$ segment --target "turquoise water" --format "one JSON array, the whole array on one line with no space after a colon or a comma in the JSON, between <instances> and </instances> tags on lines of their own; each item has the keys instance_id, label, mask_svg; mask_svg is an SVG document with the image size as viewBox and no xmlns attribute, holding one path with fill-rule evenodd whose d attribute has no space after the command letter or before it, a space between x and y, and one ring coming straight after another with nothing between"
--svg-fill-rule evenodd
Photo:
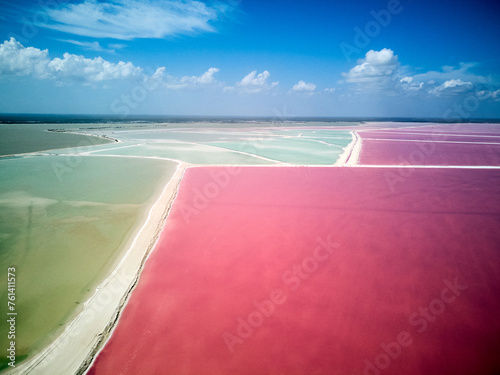
<instances>
[{"instance_id":1,"label":"turquoise water","mask_svg":"<svg viewBox=\"0 0 500 375\"><path fill-rule=\"evenodd\" d=\"M211 145L248 153L291 164L308 165L326 165L335 163L345 147L353 140L348 133L345 138L320 138L294 137L279 137L256 140L252 140L241 142L222 142L210 143Z\"/></svg>"},{"instance_id":2,"label":"turquoise water","mask_svg":"<svg viewBox=\"0 0 500 375\"><path fill-rule=\"evenodd\" d=\"M113 137L124 140L126 145L135 145L131 147L111 146L95 153L102 155L132 155L152 157L156 156L174 159L196 164L223 164L256 165L285 163L293 165L330 165L335 163L345 148L352 140L352 136L348 131L325 129L294 129L268 128L228 129L212 128L203 130L195 129L164 129L125 131L116 131L112 133Z\"/></svg>"}]
</instances>

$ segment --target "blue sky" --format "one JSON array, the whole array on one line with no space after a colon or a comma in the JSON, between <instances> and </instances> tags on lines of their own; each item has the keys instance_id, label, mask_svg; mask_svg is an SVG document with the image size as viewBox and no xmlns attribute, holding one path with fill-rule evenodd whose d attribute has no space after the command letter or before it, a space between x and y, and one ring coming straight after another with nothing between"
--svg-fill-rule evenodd
<instances>
[{"instance_id":1,"label":"blue sky","mask_svg":"<svg viewBox=\"0 0 500 375\"><path fill-rule=\"evenodd\" d=\"M121 0L106 2L94 0L64 1L60 0L10 1L0 0L0 113L54 113L113 114L125 117L131 114L261 116L410 117L433 117L447 119L500 118L500 5L493 1L437 1L417 0L361 1L302 1L252 0L184 1Z\"/></svg>"}]
</instances>

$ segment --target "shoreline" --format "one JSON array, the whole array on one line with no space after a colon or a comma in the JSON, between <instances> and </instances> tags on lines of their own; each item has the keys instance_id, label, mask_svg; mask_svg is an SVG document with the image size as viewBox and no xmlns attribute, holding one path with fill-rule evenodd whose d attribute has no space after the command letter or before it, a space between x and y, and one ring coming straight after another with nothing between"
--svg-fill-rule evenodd
<instances>
[{"instance_id":1,"label":"shoreline","mask_svg":"<svg viewBox=\"0 0 500 375\"><path fill-rule=\"evenodd\" d=\"M172 204L176 197L179 185L189 164L180 161L174 173L163 187L158 198L144 214L146 220L141 220L135 230L135 236L130 238L124 248L125 252L117 258L118 263L106 279L99 284L94 293L83 305L82 309L52 343L32 358L22 362L13 369L5 373L12 374L81 374L86 371L95 356L100 350L110 336L114 328L123 308L139 279L142 268L149 255L153 249L162 230Z\"/></svg>"},{"instance_id":2,"label":"shoreline","mask_svg":"<svg viewBox=\"0 0 500 375\"><path fill-rule=\"evenodd\" d=\"M129 288L121 299L119 304L116 309L113 317L108 323L104 331L99 334L99 338L92 350L81 364L75 373L76 375L84 374L89 370L93 362L104 347L118 325L118 321L132 293L139 281L145 264L154 249L165 226L165 223L178 193L180 184L189 165L183 162L179 162L176 171L165 187L159 199L154 206L161 202L159 209L165 207L159 221L153 221L150 227L156 222L157 224L152 236L143 239L150 238L149 245L141 260L133 280ZM128 255L134 249L130 248L122 258L116 268L108 278L113 277ZM152 207L147 219L140 231L147 227L149 219L152 215L151 212L156 207ZM134 238L133 243L135 243L140 233ZM166 198L162 196L167 192ZM164 200L168 198L166 205Z\"/></svg>"},{"instance_id":3,"label":"shoreline","mask_svg":"<svg viewBox=\"0 0 500 375\"><path fill-rule=\"evenodd\" d=\"M66 133L71 134L82 135L99 138L105 139L116 143L122 142L118 139L105 135L90 134L82 132L70 131L62 129L48 129L45 131L56 133Z\"/></svg>"},{"instance_id":4,"label":"shoreline","mask_svg":"<svg viewBox=\"0 0 500 375\"><path fill-rule=\"evenodd\" d=\"M355 166L357 162L361 148L361 138L356 131L351 131L352 140L344 149L342 153L337 160L333 165L335 167L344 167Z\"/></svg>"}]
</instances>

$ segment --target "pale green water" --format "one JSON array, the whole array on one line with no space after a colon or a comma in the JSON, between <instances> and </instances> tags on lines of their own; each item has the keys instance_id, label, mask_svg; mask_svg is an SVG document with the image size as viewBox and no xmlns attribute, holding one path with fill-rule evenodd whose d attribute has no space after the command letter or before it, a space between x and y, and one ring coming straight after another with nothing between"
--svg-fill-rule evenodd
<instances>
[{"instance_id":1,"label":"pale green water","mask_svg":"<svg viewBox=\"0 0 500 375\"><path fill-rule=\"evenodd\" d=\"M17 354L21 356L35 352L48 343L82 303L114 266L120 253L133 231L142 221L146 211L175 170L176 164L168 161L145 159L101 157L82 157L74 168L66 171L59 180L54 171L54 166L65 161L64 157L47 156L0 160L0 271L0 280L7 280L7 268L13 266L17 269L17 292L16 309L18 313L17 332ZM5 288L1 288L2 311L5 315L7 296ZM0 336L0 347L8 347L6 330Z\"/></svg>"},{"instance_id":2,"label":"pale green water","mask_svg":"<svg viewBox=\"0 0 500 375\"><path fill-rule=\"evenodd\" d=\"M114 131L112 136L125 141L124 145L137 144L132 147L120 147L121 144L108 147L98 146L104 150L94 153L101 155L123 155L156 156L180 160L195 164L224 164L255 165L285 163L295 165L329 165L334 164L344 149L352 140L351 134L347 131L324 129L273 129L269 128L229 129L211 128L202 131L198 129L164 129L124 131Z\"/></svg>"},{"instance_id":3,"label":"pale green water","mask_svg":"<svg viewBox=\"0 0 500 375\"><path fill-rule=\"evenodd\" d=\"M131 155L146 156L150 157L155 156L180 160L190 163L207 165L214 164L262 165L271 164L274 162L264 160L254 156L208 146L203 144L195 144L164 142L156 142L132 147L111 149L107 151L101 151L94 153L97 155Z\"/></svg>"},{"instance_id":4,"label":"pale green water","mask_svg":"<svg viewBox=\"0 0 500 375\"><path fill-rule=\"evenodd\" d=\"M230 150L245 152L283 162L294 164L308 164L315 165L334 164L347 145L353 140L349 134L347 138L336 138L334 143L332 139L312 138L301 137L273 138L240 142L215 142L209 144L211 145L226 148Z\"/></svg>"}]
</instances>

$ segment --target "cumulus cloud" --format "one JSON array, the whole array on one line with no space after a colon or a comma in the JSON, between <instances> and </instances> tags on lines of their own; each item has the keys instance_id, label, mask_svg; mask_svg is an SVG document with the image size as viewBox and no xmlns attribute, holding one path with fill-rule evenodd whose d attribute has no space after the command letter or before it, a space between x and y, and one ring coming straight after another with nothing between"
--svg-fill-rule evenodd
<instances>
[{"instance_id":1,"label":"cumulus cloud","mask_svg":"<svg viewBox=\"0 0 500 375\"><path fill-rule=\"evenodd\" d=\"M50 61L49 57L48 50L42 50L31 47L26 48L23 46L13 38L0 45L0 76L11 75L21 76L32 75L38 78L46 78L49 74L47 67Z\"/></svg>"},{"instance_id":2,"label":"cumulus cloud","mask_svg":"<svg viewBox=\"0 0 500 375\"><path fill-rule=\"evenodd\" d=\"M188 0L181 1L167 0L162 1L144 0L116 0L109 2L102 2L95 0L84 0L83 2L62 4L55 9L47 9L47 14L50 22L39 23L38 27L44 27L76 35L98 38L109 38L125 40L130 40L138 38L162 38L166 36L185 34L191 34L199 31L206 32L215 32L214 27L210 23L222 17L226 13L231 11L233 7L214 4L210 6L200 1Z\"/></svg>"},{"instance_id":3,"label":"cumulus cloud","mask_svg":"<svg viewBox=\"0 0 500 375\"><path fill-rule=\"evenodd\" d=\"M10 76L30 76L36 79L50 79L56 81L58 85L79 83L84 84L93 84L106 81L127 81L142 82L147 85L156 87L162 84L164 88L175 89L190 89L222 87L222 83L216 81L215 74L219 72L218 68L212 67L199 76L174 77L167 75L165 67L160 67L151 75L145 74L142 68L135 66L130 62L122 62L114 63L106 60L101 57L90 59L83 56L65 53L62 58L50 58L48 50L42 50L32 47L25 47L13 38L0 45L0 78ZM267 88L266 80L270 73L266 72L245 83L250 87L258 86Z\"/></svg>"},{"instance_id":4,"label":"cumulus cloud","mask_svg":"<svg viewBox=\"0 0 500 375\"><path fill-rule=\"evenodd\" d=\"M267 78L270 78L270 74L267 70L257 75L257 72L258 71L254 70L242 79L240 83L243 86L261 86L265 85Z\"/></svg>"},{"instance_id":5,"label":"cumulus cloud","mask_svg":"<svg viewBox=\"0 0 500 375\"><path fill-rule=\"evenodd\" d=\"M306 82L301 80L296 84L293 86L292 91L312 92L313 91L316 89L316 85L312 83L306 83Z\"/></svg>"},{"instance_id":6,"label":"cumulus cloud","mask_svg":"<svg viewBox=\"0 0 500 375\"><path fill-rule=\"evenodd\" d=\"M245 76L241 81L237 83L237 87L239 87L243 93L258 93L262 91L278 85L278 82L273 82L270 84L267 83L267 79L270 77L270 73L267 70L259 74L254 70Z\"/></svg>"},{"instance_id":7,"label":"cumulus cloud","mask_svg":"<svg viewBox=\"0 0 500 375\"><path fill-rule=\"evenodd\" d=\"M131 62L120 62L116 64L107 61L100 57L89 59L81 56L65 53L62 59L56 58L49 62L48 67L49 72L58 79L68 78L72 80L80 80L92 82L121 79L125 79L142 76L142 69L134 66Z\"/></svg>"},{"instance_id":8,"label":"cumulus cloud","mask_svg":"<svg viewBox=\"0 0 500 375\"><path fill-rule=\"evenodd\" d=\"M169 76L165 86L170 89L195 88L199 88L205 86L214 85L218 83L214 76L220 69L212 67L210 68L200 76L185 76L179 79Z\"/></svg>"},{"instance_id":9,"label":"cumulus cloud","mask_svg":"<svg viewBox=\"0 0 500 375\"><path fill-rule=\"evenodd\" d=\"M358 61L358 64L346 73L342 73L347 83L355 84L358 90L367 90L365 91L382 90L387 89L392 87L394 82L398 75L398 69L401 67L397 57L391 49L384 48L380 51L371 50L366 53L365 58Z\"/></svg>"},{"instance_id":10,"label":"cumulus cloud","mask_svg":"<svg viewBox=\"0 0 500 375\"><path fill-rule=\"evenodd\" d=\"M190 80L195 83L204 84L208 84L213 83L216 81L214 77L215 72L216 73L220 71L219 70L218 68L211 67L213 68L209 68L205 73L198 77L190 77Z\"/></svg>"},{"instance_id":11,"label":"cumulus cloud","mask_svg":"<svg viewBox=\"0 0 500 375\"><path fill-rule=\"evenodd\" d=\"M474 85L470 82L465 82L460 79L453 79L446 81L442 84L429 91L430 94L440 95L445 93L450 94L462 93L468 91L472 89Z\"/></svg>"},{"instance_id":12,"label":"cumulus cloud","mask_svg":"<svg viewBox=\"0 0 500 375\"><path fill-rule=\"evenodd\" d=\"M130 62L126 62L112 63L100 57L89 59L81 56L65 53L62 58L55 58L50 60L48 50L42 50L32 47L25 47L13 38L0 45L0 77L12 75L19 76L26 76L30 75L38 79L53 79L66 82L77 82L88 83L112 80L139 78L145 77L140 67L136 67Z\"/></svg>"},{"instance_id":13,"label":"cumulus cloud","mask_svg":"<svg viewBox=\"0 0 500 375\"><path fill-rule=\"evenodd\" d=\"M399 82L400 82L400 87L407 91L418 91L422 89L423 89L424 83L425 82L416 82L413 77L408 76L402 77Z\"/></svg>"},{"instance_id":14,"label":"cumulus cloud","mask_svg":"<svg viewBox=\"0 0 500 375\"><path fill-rule=\"evenodd\" d=\"M355 91L359 93L376 93L383 92L388 95L398 94L403 95L419 95L446 96L463 94L474 90L478 91L489 81L484 77L474 74L470 70L475 67L476 63L461 63L457 66L443 66L439 72L433 71L415 74L410 73L414 70L408 66L402 66L392 50L385 48L380 51L367 51L365 58L358 61L357 65L342 75L345 83L351 84ZM496 100L492 93L497 89L488 89L484 91L483 98Z\"/></svg>"}]
</instances>

